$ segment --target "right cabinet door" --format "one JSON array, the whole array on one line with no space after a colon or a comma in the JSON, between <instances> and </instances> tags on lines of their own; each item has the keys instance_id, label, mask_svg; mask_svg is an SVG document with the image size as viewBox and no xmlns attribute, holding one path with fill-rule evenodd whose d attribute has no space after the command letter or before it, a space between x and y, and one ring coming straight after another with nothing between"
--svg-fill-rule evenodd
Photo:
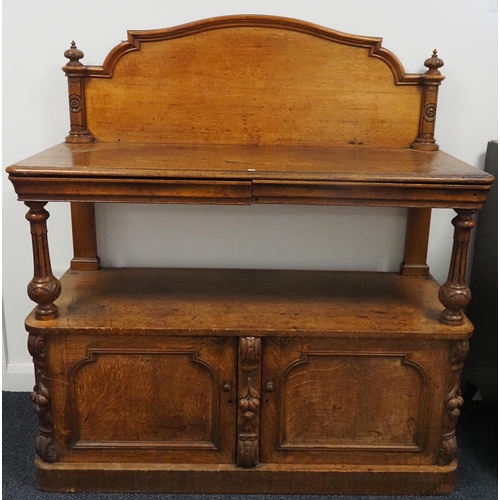
<instances>
[{"instance_id":1,"label":"right cabinet door","mask_svg":"<svg viewBox=\"0 0 500 500\"><path fill-rule=\"evenodd\" d=\"M450 372L448 343L444 341L395 339L273 338L265 338L263 349L263 389L261 423L261 462L280 463L392 464L397 465L434 464L443 438L442 424L446 390Z\"/></svg>"}]
</instances>

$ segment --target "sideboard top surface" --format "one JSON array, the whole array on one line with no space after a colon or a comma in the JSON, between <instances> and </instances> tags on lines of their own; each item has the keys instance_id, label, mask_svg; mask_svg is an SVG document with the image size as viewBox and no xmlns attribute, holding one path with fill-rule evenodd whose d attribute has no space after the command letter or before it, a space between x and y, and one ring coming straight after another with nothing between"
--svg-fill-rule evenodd
<instances>
[{"instance_id":1,"label":"sideboard top surface","mask_svg":"<svg viewBox=\"0 0 500 500\"><path fill-rule=\"evenodd\" d=\"M22 176L101 177L173 179L262 179L300 181L389 182L409 182L488 185L494 180L492 176L460 160L440 151L429 152L403 149L300 147L227 145L193 145L98 143L79 145L62 143L11 166L7 170L12 177Z\"/></svg>"},{"instance_id":2,"label":"sideboard top surface","mask_svg":"<svg viewBox=\"0 0 500 500\"><path fill-rule=\"evenodd\" d=\"M66 144L56 146L8 168L9 176L21 201L118 202L222 204L280 203L338 205L420 207L481 208L493 181L492 176L440 151L420 151L409 149L298 147L229 145L183 145L106 143Z\"/></svg>"}]
</instances>

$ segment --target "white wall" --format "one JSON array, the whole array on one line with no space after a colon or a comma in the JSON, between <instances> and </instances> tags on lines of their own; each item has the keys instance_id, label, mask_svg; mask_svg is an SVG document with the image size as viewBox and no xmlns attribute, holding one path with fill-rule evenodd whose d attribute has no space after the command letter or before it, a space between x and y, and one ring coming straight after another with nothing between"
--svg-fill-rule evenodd
<instances>
[{"instance_id":1,"label":"white wall","mask_svg":"<svg viewBox=\"0 0 500 500\"><path fill-rule=\"evenodd\" d=\"M272 14L298 18L350 33L384 37L384 45L399 57L407 72L422 72L424 61L435 47L445 62L443 73L447 77L440 91L436 136L443 150L481 168L487 141L497 138L497 17L495 0L422 0L418 2L355 0L304 1L294 0L223 0L216 1L186 0L182 2L87 0L83 2L18 0L3 3L3 167L63 141L69 127L66 80L60 68L65 62L63 53L73 38L85 54L84 63L100 65L111 48L126 37L126 30L160 28L212 16L242 13ZM332 207L253 206L249 207L136 206L108 205L98 207L100 256L105 264L136 265L336 269L396 270L402 255L405 210ZM33 305L26 295L26 286L32 275L31 246L25 206L15 200L14 190L3 175L3 282L5 323L4 390L30 390L32 386L32 369L22 321ZM71 255L71 244L68 205L52 203L49 207L49 234L54 272L59 275L67 268ZM446 278L451 242L450 211L434 210L429 261L434 276L441 282Z\"/></svg>"}]
</instances>

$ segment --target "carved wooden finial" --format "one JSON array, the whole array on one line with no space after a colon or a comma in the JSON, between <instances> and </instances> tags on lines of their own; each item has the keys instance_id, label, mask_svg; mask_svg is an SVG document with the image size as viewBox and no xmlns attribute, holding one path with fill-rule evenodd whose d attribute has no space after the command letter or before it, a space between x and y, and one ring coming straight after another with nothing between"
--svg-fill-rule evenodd
<instances>
[{"instance_id":1,"label":"carved wooden finial","mask_svg":"<svg viewBox=\"0 0 500 500\"><path fill-rule=\"evenodd\" d=\"M69 66L80 66L83 64L79 61L84 57L84 53L76 47L75 41L71 41L71 47L64 52L64 57L65 57L71 61L66 65Z\"/></svg>"},{"instance_id":2,"label":"carved wooden finial","mask_svg":"<svg viewBox=\"0 0 500 500\"><path fill-rule=\"evenodd\" d=\"M437 55L437 51L438 50L434 49L431 57L424 62L424 66L428 68L428 71L424 74L434 74L439 75L441 74L439 70L444 64L443 60L438 57Z\"/></svg>"}]
</instances>

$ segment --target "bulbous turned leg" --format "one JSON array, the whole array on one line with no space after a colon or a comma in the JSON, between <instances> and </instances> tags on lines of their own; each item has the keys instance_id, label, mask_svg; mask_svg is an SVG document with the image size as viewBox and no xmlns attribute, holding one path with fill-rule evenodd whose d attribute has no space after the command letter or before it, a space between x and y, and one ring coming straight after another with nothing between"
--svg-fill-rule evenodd
<instances>
[{"instance_id":1,"label":"bulbous turned leg","mask_svg":"<svg viewBox=\"0 0 500 500\"><path fill-rule=\"evenodd\" d=\"M46 202L24 202L30 208L25 218L30 222L33 248L34 270L34 277L28 285L28 297L38 304L35 310L35 317L39 320L50 320L56 318L58 314L58 310L54 302L59 296L61 292L61 286L59 281L52 273L48 244L46 221L49 217L49 213L45 209Z\"/></svg>"},{"instance_id":2,"label":"bulbous turned leg","mask_svg":"<svg viewBox=\"0 0 500 500\"><path fill-rule=\"evenodd\" d=\"M470 301L471 297L470 291L466 283L466 271L467 257L471 231L476 224L472 216L476 210L455 209L458 215L451 221L455 227L454 234L454 240L449 272L447 281L440 287L439 294L439 300L446 307L441 314L441 319L442 323L453 326L457 326L462 324L464 320L463 311Z\"/></svg>"}]
</instances>

